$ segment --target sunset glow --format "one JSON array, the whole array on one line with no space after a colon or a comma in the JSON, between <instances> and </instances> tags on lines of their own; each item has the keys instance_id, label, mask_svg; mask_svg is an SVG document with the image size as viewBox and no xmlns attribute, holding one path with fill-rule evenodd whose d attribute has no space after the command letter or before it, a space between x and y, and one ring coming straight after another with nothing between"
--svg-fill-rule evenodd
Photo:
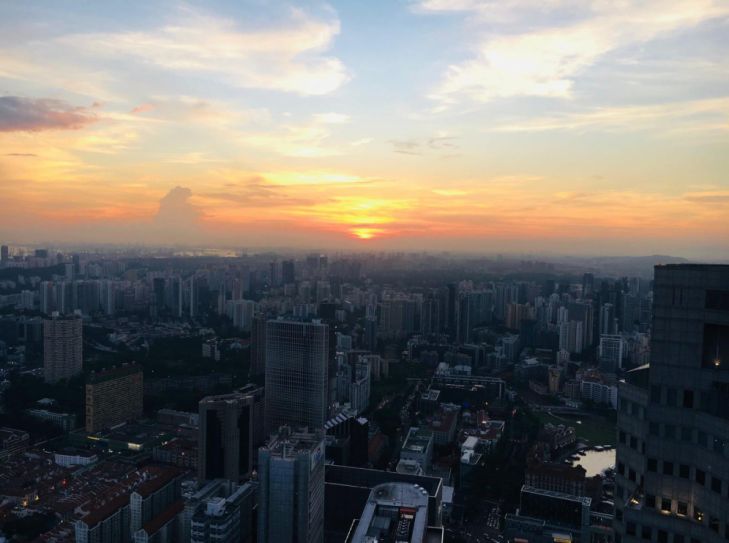
<instances>
[{"instance_id":1,"label":"sunset glow","mask_svg":"<svg viewBox=\"0 0 729 543\"><path fill-rule=\"evenodd\" d=\"M651 253L729 257L729 90L728 3L723 0L688 0L609 3L568 0L552 3L415 0L401 3L164 3L84 5L84 13L76 3L5 3L0 22L0 233L19 242L148 243L265 247L271 246L520 252Z\"/></svg>"}]
</instances>

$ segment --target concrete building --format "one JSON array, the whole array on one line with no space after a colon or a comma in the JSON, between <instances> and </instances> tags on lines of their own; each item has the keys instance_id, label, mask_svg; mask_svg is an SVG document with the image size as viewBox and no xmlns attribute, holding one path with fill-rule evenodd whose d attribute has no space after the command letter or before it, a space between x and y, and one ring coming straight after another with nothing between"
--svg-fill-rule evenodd
<instances>
[{"instance_id":1,"label":"concrete building","mask_svg":"<svg viewBox=\"0 0 729 543\"><path fill-rule=\"evenodd\" d=\"M236 482L249 476L253 468L254 442L254 411L255 399L253 395L235 392L230 394L204 397L199 403L198 462L198 478L201 483L207 480L223 478Z\"/></svg>"},{"instance_id":2,"label":"concrete building","mask_svg":"<svg viewBox=\"0 0 729 543\"><path fill-rule=\"evenodd\" d=\"M433 433L428 430L413 427L410 428L402 446L400 457L402 459L415 461L419 463L424 472L428 473L432 461L432 457L434 440Z\"/></svg>"},{"instance_id":3,"label":"concrete building","mask_svg":"<svg viewBox=\"0 0 729 543\"><path fill-rule=\"evenodd\" d=\"M392 482L379 485L372 489L366 505L359 520L353 528L353 533L346 539L347 543L369 543L375 541L393 541L405 543L423 543L427 541L438 541L428 534L428 491L417 485L405 483ZM439 532L441 542L443 535L443 528L433 528L432 532Z\"/></svg>"},{"instance_id":4,"label":"concrete building","mask_svg":"<svg viewBox=\"0 0 729 543\"><path fill-rule=\"evenodd\" d=\"M106 428L141 417L143 413L143 369L135 364L126 364L121 366L104 371L91 373L88 378L85 389L86 404L85 408L86 422L86 431L91 434Z\"/></svg>"},{"instance_id":5,"label":"concrete building","mask_svg":"<svg viewBox=\"0 0 729 543\"><path fill-rule=\"evenodd\" d=\"M328 382L329 326L317 322L311 323L280 320L269 320L266 325L265 410L265 424L267 434L286 424L293 427L307 426L310 430L323 429L328 415Z\"/></svg>"},{"instance_id":6,"label":"concrete building","mask_svg":"<svg viewBox=\"0 0 729 543\"><path fill-rule=\"evenodd\" d=\"M599 351L599 358L601 367L604 371L613 372L622 369L624 353L624 341L622 336L618 334L603 334L600 336Z\"/></svg>"},{"instance_id":7,"label":"concrete building","mask_svg":"<svg viewBox=\"0 0 729 543\"><path fill-rule=\"evenodd\" d=\"M54 316L43 321L44 367L44 377L46 382L53 383L70 378L82 372L83 364L83 347L82 320L77 317L64 317Z\"/></svg>"},{"instance_id":8,"label":"concrete building","mask_svg":"<svg viewBox=\"0 0 729 543\"><path fill-rule=\"evenodd\" d=\"M322 433L292 432L290 428L283 426L271 439L267 446L259 449L259 461L258 476L259 480L258 535L258 543L319 543L323 542L324 526L324 473L325 447Z\"/></svg>"},{"instance_id":9,"label":"concrete building","mask_svg":"<svg viewBox=\"0 0 729 543\"><path fill-rule=\"evenodd\" d=\"M252 514L254 509L256 484L249 482L237 487L233 486L232 490L222 495L218 492L198 505L191 519L189 543L222 543L233 542L247 543L251 541L253 530Z\"/></svg>"},{"instance_id":10,"label":"concrete building","mask_svg":"<svg viewBox=\"0 0 729 543\"><path fill-rule=\"evenodd\" d=\"M615 522L616 540L627 543L650 540L692 543L725 541L729 536L729 389L729 266L684 264L655 267L654 299L650 366L629 374L620 386L620 407L618 413L618 436Z\"/></svg>"}]
</instances>

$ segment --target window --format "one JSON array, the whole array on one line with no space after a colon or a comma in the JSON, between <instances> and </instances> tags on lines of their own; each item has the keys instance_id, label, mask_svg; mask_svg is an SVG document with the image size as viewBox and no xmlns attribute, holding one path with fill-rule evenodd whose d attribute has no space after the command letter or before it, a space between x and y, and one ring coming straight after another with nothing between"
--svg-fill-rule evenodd
<instances>
[{"instance_id":1,"label":"window","mask_svg":"<svg viewBox=\"0 0 729 543\"><path fill-rule=\"evenodd\" d=\"M712 491L716 493L721 494L722 488L722 480L716 477L712 477L711 482L711 487Z\"/></svg>"},{"instance_id":2,"label":"window","mask_svg":"<svg viewBox=\"0 0 729 543\"><path fill-rule=\"evenodd\" d=\"M673 539L673 543L684 543L684 535L674 534Z\"/></svg>"},{"instance_id":3,"label":"window","mask_svg":"<svg viewBox=\"0 0 729 543\"><path fill-rule=\"evenodd\" d=\"M661 511L663 512L670 513L671 511L671 499L669 498L662 498L661 503Z\"/></svg>"},{"instance_id":4,"label":"window","mask_svg":"<svg viewBox=\"0 0 729 543\"><path fill-rule=\"evenodd\" d=\"M725 443L722 439L715 437L713 443L713 450L718 454L723 454L725 447Z\"/></svg>"},{"instance_id":5,"label":"window","mask_svg":"<svg viewBox=\"0 0 729 543\"><path fill-rule=\"evenodd\" d=\"M624 475L625 471L625 466L622 462L618 462L617 468L618 472L620 475Z\"/></svg>"},{"instance_id":6,"label":"window","mask_svg":"<svg viewBox=\"0 0 729 543\"><path fill-rule=\"evenodd\" d=\"M630 481L635 482L636 480L636 474L635 470L631 468L630 470L629 468L629 475L628 477Z\"/></svg>"},{"instance_id":7,"label":"window","mask_svg":"<svg viewBox=\"0 0 729 543\"><path fill-rule=\"evenodd\" d=\"M700 469L697 468L695 472L695 480L698 484L705 485L705 479L706 475L704 471Z\"/></svg>"},{"instance_id":8,"label":"window","mask_svg":"<svg viewBox=\"0 0 729 543\"><path fill-rule=\"evenodd\" d=\"M665 424L664 427L664 437L667 439L675 439L676 435L676 428L674 425L670 424Z\"/></svg>"},{"instance_id":9,"label":"window","mask_svg":"<svg viewBox=\"0 0 729 543\"><path fill-rule=\"evenodd\" d=\"M709 524L710 529L716 533L719 533L719 528L720 526L719 519L715 517L710 517Z\"/></svg>"},{"instance_id":10,"label":"window","mask_svg":"<svg viewBox=\"0 0 729 543\"><path fill-rule=\"evenodd\" d=\"M637 445L637 438L634 436L630 436L630 448L637 450L638 446Z\"/></svg>"},{"instance_id":11,"label":"window","mask_svg":"<svg viewBox=\"0 0 729 543\"><path fill-rule=\"evenodd\" d=\"M677 502L677 514L681 516L686 516L688 513L688 504L685 502L678 501L680 502Z\"/></svg>"},{"instance_id":12,"label":"window","mask_svg":"<svg viewBox=\"0 0 729 543\"><path fill-rule=\"evenodd\" d=\"M690 476L690 469L688 465L684 464L680 464L679 467L679 476L682 478L688 479Z\"/></svg>"},{"instance_id":13,"label":"window","mask_svg":"<svg viewBox=\"0 0 729 543\"><path fill-rule=\"evenodd\" d=\"M670 406L676 406L677 404L677 390L674 388L668 387L666 393L666 404Z\"/></svg>"},{"instance_id":14,"label":"window","mask_svg":"<svg viewBox=\"0 0 729 543\"><path fill-rule=\"evenodd\" d=\"M673 475L674 467L673 462L669 462L665 461L663 463L663 474L666 475Z\"/></svg>"},{"instance_id":15,"label":"window","mask_svg":"<svg viewBox=\"0 0 729 543\"><path fill-rule=\"evenodd\" d=\"M648 526L643 526L641 533L641 535L642 539L650 541L652 538L652 528Z\"/></svg>"},{"instance_id":16,"label":"window","mask_svg":"<svg viewBox=\"0 0 729 543\"><path fill-rule=\"evenodd\" d=\"M694 394L693 390L684 390L683 393L683 407L686 408L690 409L694 407Z\"/></svg>"},{"instance_id":17,"label":"window","mask_svg":"<svg viewBox=\"0 0 729 543\"><path fill-rule=\"evenodd\" d=\"M651 388L651 402L654 403L660 403L661 399L661 387L658 385L652 385Z\"/></svg>"},{"instance_id":18,"label":"window","mask_svg":"<svg viewBox=\"0 0 729 543\"><path fill-rule=\"evenodd\" d=\"M653 422L649 422L649 434L652 436L658 436L659 434L659 427L658 423Z\"/></svg>"},{"instance_id":19,"label":"window","mask_svg":"<svg viewBox=\"0 0 729 543\"><path fill-rule=\"evenodd\" d=\"M708 446L708 437L706 433L702 431L698 431L697 436L697 441L699 445L705 448L709 447Z\"/></svg>"},{"instance_id":20,"label":"window","mask_svg":"<svg viewBox=\"0 0 729 543\"><path fill-rule=\"evenodd\" d=\"M692 442L692 436L693 432L691 428L689 427L682 427L681 432L681 440L688 443Z\"/></svg>"},{"instance_id":21,"label":"window","mask_svg":"<svg viewBox=\"0 0 729 543\"><path fill-rule=\"evenodd\" d=\"M619 431L619 442L624 444L625 442L626 444L626 433L623 431Z\"/></svg>"},{"instance_id":22,"label":"window","mask_svg":"<svg viewBox=\"0 0 729 543\"><path fill-rule=\"evenodd\" d=\"M705 300L705 308L718 310L729 311L729 291L715 290L707 290Z\"/></svg>"},{"instance_id":23,"label":"window","mask_svg":"<svg viewBox=\"0 0 729 543\"><path fill-rule=\"evenodd\" d=\"M657 472L657 459L653 458L648 458L647 461L647 471L649 472L653 472L653 473Z\"/></svg>"},{"instance_id":24,"label":"window","mask_svg":"<svg viewBox=\"0 0 729 543\"><path fill-rule=\"evenodd\" d=\"M629 535L635 535L636 533L636 526L634 522L628 522L626 526L626 533Z\"/></svg>"},{"instance_id":25,"label":"window","mask_svg":"<svg viewBox=\"0 0 729 543\"><path fill-rule=\"evenodd\" d=\"M650 494L646 494L645 497L645 503L646 507L653 508L655 508L656 498L654 495Z\"/></svg>"},{"instance_id":26,"label":"window","mask_svg":"<svg viewBox=\"0 0 729 543\"><path fill-rule=\"evenodd\" d=\"M668 534L666 531L658 529L657 534L657 543L668 543Z\"/></svg>"}]
</instances>

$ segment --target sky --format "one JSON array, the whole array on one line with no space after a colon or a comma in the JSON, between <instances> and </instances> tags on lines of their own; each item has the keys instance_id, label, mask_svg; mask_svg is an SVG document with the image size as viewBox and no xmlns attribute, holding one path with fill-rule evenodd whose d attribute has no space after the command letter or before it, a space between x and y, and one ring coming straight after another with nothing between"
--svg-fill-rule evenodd
<instances>
[{"instance_id":1,"label":"sky","mask_svg":"<svg viewBox=\"0 0 729 543\"><path fill-rule=\"evenodd\" d=\"M605 255L668 254L698 259L729 258L729 1L720 0L425 0L279 3L275 1L193 2L16 2L0 0L0 238L5 243L104 243L255 247L335 248L353 250L422 250Z\"/></svg>"}]
</instances>

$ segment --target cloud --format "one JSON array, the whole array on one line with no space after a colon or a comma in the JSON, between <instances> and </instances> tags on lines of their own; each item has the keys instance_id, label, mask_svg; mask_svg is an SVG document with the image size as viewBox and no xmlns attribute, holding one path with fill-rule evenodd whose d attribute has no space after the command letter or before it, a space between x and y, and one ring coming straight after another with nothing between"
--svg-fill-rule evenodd
<instances>
[{"instance_id":1,"label":"cloud","mask_svg":"<svg viewBox=\"0 0 729 543\"><path fill-rule=\"evenodd\" d=\"M38 155L34 153L6 153L5 156L16 157L37 157Z\"/></svg>"},{"instance_id":2,"label":"cloud","mask_svg":"<svg viewBox=\"0 0 729 543\"><path fill-rule=\"evenodd\" d=\"M47 130L73 130L80 129L99 120L92 108L75 107L61 100L49 99L34 99L15 96L0 96L0 132L28 131L33 132Z\"/></svg>"},{"instance_id":3,"label":"cloud","mask_svg":"<svg viewBox=\"0 0 729 543\"><path fill-rule=\"evenodd\" d=\"M154 104L148 103L143 103L138 106L134 107L131 111L132 114L140 114L148 112L154 110L155 108Z\"/></svg>"},{"instance_id":4,"label":"cloud","mask_svg":"<svg viewBox=\"0 0 729 543\"><path fill-rule=\"evenodd\" d=\"M63 45L92 56L118 59L123 58L171 71L195 74L216 74L235 86L290 92L305 95L324 95L336 90L351 77L341 60L324 54L340 31L339 21L335 18L321 19L313 17L298 9L291 9L281 24L271 28L244 28L231 19L215 16L187 7L163 26L145 31L93 33L83 33L64 36L57 40Z\"/></svg>"},{"instance_id":5,"label":"cloud","mask_svg":"<svg viewBox=\"0 0 729 543\"><path fill-rule=\"evenodd\" d=\"M559 130L587 130L591 129L610 130L639 130L649 128L654 128L664 121L672 120L672 127L661 132L662 135L675 133L685 137L688 131L729 131L729 97L649 105L631 106L600 107L546 116L536 116L526 120L502 123L494 127L495 131L512 132L533 132Z\"/></svg>"},{"instance_id":6,"label":"cloud","mask_svg":"<svg viewBox=\"0 0 729 543\"><path fill-rule=\"evenodd\" d=\"M430 12L464 12L477 15L478 36L472 58L450 65L431 97L444 107L464 99L480 102L515 96L530 96L569 99L574 95L574 84L580 74L612 51L632 45L647 43L659 37L714 19L729 16L729 4L721 0L678 0L668 3L658 0L647 0L639 3L594 1L580 2L567 0L548 2L508 1L499 7L496 3L461 0L427 0L419 4L420 10ZM579 15L557 17L555 10L569 7ZM494 23L508 20L501 35L494 33ZM529 20L529 27L523 28L523 20Z\"/></svg>"},{"instance_id":7,"label":"cloud","mask_svg":"<svg viewBox=\"0 0 729 543\"><path fill-rule=\"evenodd\" d=\"M455 143L456 138L452 136L435 136L423 139L393 140L391 142L396 153L415 155L420 155L434 151L454 151L460 147Z\"/></svg>"}]
</instances>

